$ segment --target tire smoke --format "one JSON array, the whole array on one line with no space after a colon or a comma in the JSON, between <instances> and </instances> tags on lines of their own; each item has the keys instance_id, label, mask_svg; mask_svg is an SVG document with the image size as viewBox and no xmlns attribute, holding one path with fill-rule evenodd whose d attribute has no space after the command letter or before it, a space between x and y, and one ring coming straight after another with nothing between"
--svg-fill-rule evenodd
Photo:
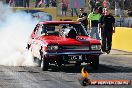
<instances>
[{"instance_id":1,"label":"tire smoke","mask_svg":"<svg viewBox=\"0 0 132 88\"><path fill-rule=\"evenodd\" d=\"M17 11L19 12L13 12L10 7L1 3L0 4L0 65L11 66L35 66L33 62L31 52L27 50L26 49L26 42L27 42L30 35L33 29L38 21L31 16L32 15L25 12Z\"/></svg>"}]
</instances>

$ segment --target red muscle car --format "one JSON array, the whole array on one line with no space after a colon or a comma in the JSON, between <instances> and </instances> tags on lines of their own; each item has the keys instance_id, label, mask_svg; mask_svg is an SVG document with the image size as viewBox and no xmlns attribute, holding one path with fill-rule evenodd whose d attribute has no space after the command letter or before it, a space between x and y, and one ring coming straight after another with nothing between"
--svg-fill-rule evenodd
<instances>
[{"instance_id":1,"label":"red muscle car","mask_svg":"<svg viewBox=\"0 0 132 88\"><path fill-rule=\"evenodd\" d=\"M102 53L101 52L101 45L100 41L92 38L90 38L88 33L85 29L83 25L79 22L71 21L46 21L42 22L39 22L34 29L31 35L27 44L27 49L31 50L35 62L37 62L38 66L40 66L41 67L43 71L48 69L50 65L51 64L55 64L59 66L67 64L69 64L72 62L76 63L75 64L75 66L80 66L82 62L88 63L90 64L92 68L96 70L98 69L99 61L99 57Z\"/></svg>"}]
</instances>

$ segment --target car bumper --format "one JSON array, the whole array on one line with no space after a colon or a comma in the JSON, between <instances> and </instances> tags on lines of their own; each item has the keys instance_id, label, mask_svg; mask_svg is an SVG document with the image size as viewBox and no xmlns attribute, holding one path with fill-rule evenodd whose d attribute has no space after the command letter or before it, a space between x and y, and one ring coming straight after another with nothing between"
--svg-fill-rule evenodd
<instances>
[{"instance_id":1,"label":"car bumper","mask_svg":"<svg viewBox=\"0 0 132 88\"><path fill-rule=\"evenodd\" d=\"M100 51L91 51L87 52L47 52L44 54L43 55L45 59L45 60L49 60L50 62L59 61L78 61L85 62L89 62L94 59L96 59L103 53Z\"/></svg>"},{"instance_id":2,"label":"car bumper","mask_svg":"<svg viewBox=\"0 0 132 88\"><path fill-rule=\"evenodd\" d=\"M91 51L89 52L47 52L46 55L81 55L79 54L84 55L101 55L103 53L100 51Z\"/></svg>"}]
</instances>

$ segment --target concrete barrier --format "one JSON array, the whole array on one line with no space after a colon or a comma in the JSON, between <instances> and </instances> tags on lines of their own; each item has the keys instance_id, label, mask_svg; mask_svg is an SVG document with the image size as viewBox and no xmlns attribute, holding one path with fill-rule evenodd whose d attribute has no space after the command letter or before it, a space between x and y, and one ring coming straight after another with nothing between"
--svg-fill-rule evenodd
<instances>
[{"instance_id":1,"label":"concrete barrier","mask_svg":"<svg viewBox=\"0 0 132 88\"><path fill-rule=\"evenodd\" d=\"M56 20L68 20L77 21L77 17L75 16L76 17L72 17L68 16L70 17L66 16L58 16L57 15Z\"/></svg>"},{"instance_id":2,"label":"concrete barrier","mask_svg":"<svg viewBox=\"0 0 132 88\"><path fill-rule=\"evenodd\" d=\"M132 38L131 40L132 36L132 28L120 27L116 27L116 31L113 35L113 39L112 46L113 49L116 49L129 52L132 52Z\"/></svg>"},{"instance_id":3,"label":"concrete barrier","mask_svg":"<svg viewBox=\"0 0 132 88\"><path fill-rule=\"evenodd\" d=\"M52 20L69 20L76 21L77 19L77 17L76 16L70 17L72 16L58 16L57 13L57 8L56 7L44 8L30 8L16 7L11 8L13 9L13 11L21 10L34 11L40 11L50 14L52 16Z\"/></svg>"},{"instance_id":4,"label":"concrete barrier","mask_svg":"<svg viewBox=\"0 0 132 88\"><path fill-rule=\"evenodd\" d=\"M57 15L56 12L57 14L57 9L55 7L47 8L29 8L17 7L13 7L12 10L15 11L19 10L23 11L21 10L32 11L37 11L47 13L51 15L53 19L51 20L56 20Z\"/></svg>"}]
</instances>

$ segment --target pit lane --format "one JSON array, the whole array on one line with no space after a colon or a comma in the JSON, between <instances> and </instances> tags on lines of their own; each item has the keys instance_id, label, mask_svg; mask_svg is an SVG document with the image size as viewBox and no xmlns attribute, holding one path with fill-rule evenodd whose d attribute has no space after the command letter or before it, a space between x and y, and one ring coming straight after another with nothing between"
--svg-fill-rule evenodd
<instances>
[{"instance_id":1,"label":"pit lane","mask_svg":"<svg viewBox=\"0 0 132 88\"><path fill-rule=\"evenodd\" d=\"M29 67L21 66L17 67L13 66L0 66L0 88L83 88L79 83L78 80L79 77L81 77L81 69L84 65L85 67L85 63L80 67L75 67L72 65L65 66L59 67L52 66L50 70L49 68L49 71L41 71L41 68L37 67ZM89 73L89 79L125 79L132 80L132 63L131 65L132 59L132 54L130 53L126 53L118 51L112 50L111 54L107 55L108 54L104 54L100 56L100 62L99 69L98 71L94 71L89 67L88 66L87 70ZM84 88L130 88L132 87L132 85L89 85Z\"/></svg>"}]
</instances>

